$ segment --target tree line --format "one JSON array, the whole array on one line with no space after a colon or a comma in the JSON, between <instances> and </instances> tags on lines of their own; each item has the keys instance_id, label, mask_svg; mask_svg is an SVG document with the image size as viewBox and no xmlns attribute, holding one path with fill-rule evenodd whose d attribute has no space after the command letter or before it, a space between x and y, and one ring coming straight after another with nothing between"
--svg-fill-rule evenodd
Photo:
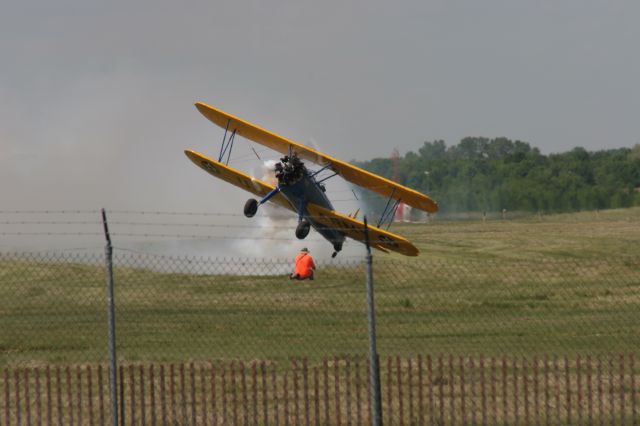
<instances>
[{"instance_id":1,"label":"tree line","mask_svg":"<svg viewBox=\"0 0 640 426\"><path fill-rule=\"evenodd\" d=\"M395 175L400 183L427 194L440 203L440 211L445 213L466 212L517 211L540 212L562 212L629 207L640 205L640 144L631 148L591 151L578 147L567 152L545 155L525 142L503 138L466 137L456 145L449 146L442 140L426 141L417 153L411 151L397 159L396 165L391 158L377 158L356 164L360 167L391 179ZM371 206L376 210L380 209L381 201L372 201Z\"/></svg>"}]
</instances>

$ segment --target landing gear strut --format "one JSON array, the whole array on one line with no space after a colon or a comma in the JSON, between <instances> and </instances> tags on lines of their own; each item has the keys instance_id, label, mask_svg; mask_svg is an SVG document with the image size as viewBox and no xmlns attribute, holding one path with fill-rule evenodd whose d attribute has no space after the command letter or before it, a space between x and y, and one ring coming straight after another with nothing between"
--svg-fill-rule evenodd
<instances>
[{"instance_id":1,"label":"landing gear strut","mask_svg":"<svg viewBox=\"0 0 640 426\"><path fill-rule=\"evenodd\" d=\"M342 250L342 243L335 243L333 244L334 248L334 252L333 252L331 257L334 258L337 256L338 252Z\"/></svg>"}]
</instances>

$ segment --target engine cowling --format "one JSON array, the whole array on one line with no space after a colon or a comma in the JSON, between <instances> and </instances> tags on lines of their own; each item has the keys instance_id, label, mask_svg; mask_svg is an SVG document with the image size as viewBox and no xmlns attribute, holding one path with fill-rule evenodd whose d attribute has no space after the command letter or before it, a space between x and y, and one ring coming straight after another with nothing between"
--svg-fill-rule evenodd
<instances>
[{"instance_id":1,"label":"engine cowling","mask_svg":"<svg viewBox=\"0 0 640 426\"><path fill-rule=\"evenodd\" d=\"M275 168L275 175L280 185L290 185L302 178L305 168L304 163L295 155L290 156L285 156L280 159L280 162L276 163Z\"/></svg>"}]
</instances>

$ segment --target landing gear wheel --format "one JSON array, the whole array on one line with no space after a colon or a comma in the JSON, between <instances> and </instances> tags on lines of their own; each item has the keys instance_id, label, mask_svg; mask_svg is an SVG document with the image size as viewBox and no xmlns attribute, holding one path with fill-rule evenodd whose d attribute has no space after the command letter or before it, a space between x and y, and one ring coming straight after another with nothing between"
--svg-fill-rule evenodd
<instances>
[{"instance_id":1,"label":"landing gear wheel","mask_svg":"<svg viewBox=\"0 0 640 426\"><path fill-rule=\"evenodd\" d=\"M248 199L245 204L244 209L244 215L249 218L254 216L256 213L258 208L258 204L257 200L253 199Z\"/></svg>"},{"instance_id":2,"label":"landing gear wheel","mask_svg":"<svg viewBox=\"0 0 640 426\"><path fill-rule=\"evenodd\" d=\"M296 228L295 234L298 239L303 239L309 234L310 228L310 224L307 220L303 219L298 224Z\"/></svg>"}]
</instances>

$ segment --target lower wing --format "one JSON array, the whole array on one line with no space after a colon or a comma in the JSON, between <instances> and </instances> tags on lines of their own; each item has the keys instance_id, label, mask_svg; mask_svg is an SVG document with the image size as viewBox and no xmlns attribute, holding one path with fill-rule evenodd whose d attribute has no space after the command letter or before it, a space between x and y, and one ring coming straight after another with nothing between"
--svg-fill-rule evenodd
<instances>
[{"instance_id":1,"label":"lower wing","mask_svg":"<svg viewBox=\"0 0 640 426\"><path fill-rule=\"evenodd\" d=\"M341 231L347 236L358 241L365 242L365 227L364 223L348 216L332 211L311 203L307 204L307 211L313 220L325 226ZM400 236L381 229L374 226L368 225L368 230L370 245L375 248L384 251L392 251L409 256L417 256L419 251L411 242Z\"/></svg>"},{"instance_id":2,"label":"lower wing","mask_svg":"<svg viewBox=\"0 0 640 426\"><path fill-rule=\"evenodd\" d=\"M254 194L262 198L276 187L274 187L238 170L191 150L185 150L185 153L192 162L213 176ZM296 212L296 211L282 194L277 194L269 200L269 201Z\"/></svg>"}]
</instances>

